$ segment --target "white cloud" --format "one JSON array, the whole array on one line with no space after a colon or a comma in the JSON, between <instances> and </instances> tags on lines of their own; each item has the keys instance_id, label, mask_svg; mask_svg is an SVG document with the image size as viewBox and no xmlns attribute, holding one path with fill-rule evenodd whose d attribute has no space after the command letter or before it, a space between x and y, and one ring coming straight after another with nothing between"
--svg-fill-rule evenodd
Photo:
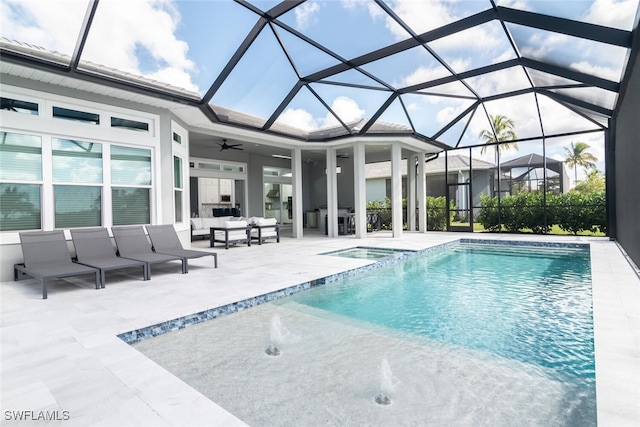
<instances>
[{"instance_id":1,"label":"white cloud","mask_svg":"<svg viewBox=\"0 0 640 427\"><path fill-rule=\"evenodd\" d=\"M447 7L445 2L437 1L418 2L414 0L396 0L393 9L398 16L416 32L419 34L434 29L452 22L458 20ZM387 27L398 39L407 39L407 34L392 18L387 18Z\"/></svg>"},{"instance_id":2,"label":"white cloud","mask_svg":"<svg viewBox=\"0 0 640 427\"><path fill-rule=\"evenodd\" d=\"M571 64L570 67L576 70L584 73L593 75L608 79L612 81L620 81L621 77L621 70L616 68L594 65L586 61L582 61L575 63Z\"/></svg>"},{"instance_id":3,"label":"white cloud","mask_svg":"<svg viewBox=\"0 0 640 427\"><path fill-rule=\"evenodd\" d=\"M78 37L78 32L87 7L87 2L78 0L61 2L36 0L3 0L0 4L0 25L3 37L21 42L31 44L70 55L73 51Z\"/></svg>"},{"instance_id":4,"label":"white cloud","mask_svg":"<svg viewBox=\"0 0 640 427\"><path fill-rule=\"evenodd\" d=\"M191 77L197 72L196 64L188 57L189 46L186 42L177 38L176 32L181 19L173 0L140 0L124 2L111 0L100 2L91 28L82 59L134 74L154 79L193 91L199 91ZM87 5L87 1L71 0L60 1L24 0L6 0L1 4L3 36L69 54L73 52Z\"/></svg>"},{"instance_id":5,"label":"white cloud","mask_svg":"<svg viewBox=\"0 0 640 427\"><path fill-rule=\"evenodd\" d=\"M303 109L288 108L279 116L276 122L280 123L299 129L306 131L310 131L314 130L318 128L318 124L316 119L307 111Z\"/></svg>"},{"instance_id":6,"label":"white cloud","mask_svg":"<svg viewBox=\"0 0 640 427\"><path fill-rule=\"evenodd\" d=\"M636 9L638 5L637 0L595 0L592 5L588 13L584 18L585 21L596 24L624 29L631 30L633 25Z\"/></svg>"},{"instance_id":7,"label":"white cloud","mask_svg":"<svg viewBox=\"0 0 640 427\"><path fill-rule=\"evenodd\" d=\"M336 126L340 124L333 114L327 112L326 116L322 118L316 118L309 112L300 108L288 108L279 116L276 122L291 126L306 131L312 131L321 128ZM331 108L345 124L351 122L364 118L365 111L358 106L357 102L352 99L345 96L339 96L332 101Z\"/></svg>"},{"instance_id":8,"label":"white cloud","mask_svg":"<svg viewBox=\"0 0 640 427\"><path fill-rule=\"evenodd\" d=\"M298 30L302 30L306 29L314 18L314 16L320 9L319 3L311 1L312 2L307 2L295 8L296 26Z\"/></svg>"},{"instance_id":9,"label":"white cloud","mask_svg":"<svg viewBox=\"0 0 640 427\"><path fill-rule=\"evenodd\" d=\"M345 124L360 119L364 117L365 111L359 107L356 101L345 96L338 96L332 103L331 108ZM322 127L336 126L339 123L331 113L327 113L323 121Z\"/></svg>"}]
</instances>

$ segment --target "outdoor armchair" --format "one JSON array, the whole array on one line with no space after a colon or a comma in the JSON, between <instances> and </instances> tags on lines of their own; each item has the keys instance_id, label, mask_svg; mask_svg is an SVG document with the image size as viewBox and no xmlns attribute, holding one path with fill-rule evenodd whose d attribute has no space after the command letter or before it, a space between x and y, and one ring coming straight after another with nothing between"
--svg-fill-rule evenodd
<instances>
[{"instance_id":1,"label":"outdoor armchair","mask_svg":"<svg viewBox=\"0 0 640 427\"><path fill-rule=\"evenodd\" d=\"M24 263L14 264L14 280L18 281L21 277L20 273L33 277L42 282L43 299L48 299L47 285L49 279L86 274L93 274L95 278L95 288L100 290L100 282L99 269L73 263L64 234L62 230L51 231L25 232L19 233L23 255Z\"/></svg>"},{"instance_id":2,"label":"outdoor armchair","mask_svg":"<svg viewBox=\"0 0 640 427\"><path fill-rule=\"evenodd\" d=\"M247 243L248 246L251 246L251 241L250 230L251 228L245 220L238 220L234 221L225 221L224 226L218 227L210 227L210 247L214 247L215 242L224 243L226 249L228 249L230 244L243 243Z\"/></svg>"},{"instance_id":3,"label":"outdoor armchair","mask_svg":"<svg viewBox=\"0 0 640 427\"><path fill-rule=\"evenodd\" d=\"M100 270L100 279L101 287L105 288L105 275L106 271L136 267L142 267L143 276L143 280L147 280L148 276L147 265L145 262L119 257L117 256L110 237L106 228L91 228L89 229L74 229L70 230L76 253L76 262L78 263L96 268Z\"/></svg>"},{"instance_id":4,"label":"outdoor armchair","mask_svg":"<svg viewBox=\"0 0 640 427\"><path fill-rule=\"evenodd\" d=\"M266 239L276 239L276 242L280 243L280 227L277 222L276 218L255 218L252 222L251 237L253 240L257 240L260 246Z\"/></svg>"},{"instance_id":5,"label":"outdoor armchair","mask_svg":"<svg viewBox=\"0 0 640 427\"><path fill-rule=\"evenodd\" d=\"M113 227L112 231L116 244L119 256L130 259L141 261L147 264L147 281L150 277L151 270L150 268L151 264L161 263L178 260L182 262L182 273L186 272L185 260L181 257L171 255L167 255L153 252L144 230L142 226L129 226L127 227Z\"/></svg>"},{"instance_id":6,"label":"outdoor armchair","mask_svg":"<svg viewBox=\"0 0 640 427\"><path fill-rule=\"evenodd\" d=\"M213 252L200 251L196 250L184 249L181 243L173 225L168 224L166 225L150 225L145 227L151 241L152 247L156 253L170 255L183 258L183 273L188 273L188 259L210 256L214 256L214 268L218 268L217 253Z\"/></svg>"}]
</instances>

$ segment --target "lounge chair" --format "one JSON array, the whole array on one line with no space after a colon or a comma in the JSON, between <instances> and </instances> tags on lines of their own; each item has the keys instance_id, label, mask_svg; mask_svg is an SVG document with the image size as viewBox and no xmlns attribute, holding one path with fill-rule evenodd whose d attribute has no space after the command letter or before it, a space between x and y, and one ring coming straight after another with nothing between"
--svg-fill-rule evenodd
<instances>
[{"instance_id":1,"label":"lounge chair","mask_svg":"<svg viewBox=\"0 0 640 427\"><path fill-rule=\"evenodd\" d=\"M109 235L107 229L103 228L92 228L88 229L74 229L70 230L76 253L76 262L78 263L96 268L100 270L100 279L101 287L105 288L105 275L106 271L120 269L136 267L142 266L143 280L147 280L148 275L147 266L145 262L119 257L117 256Z\"/></svg>"},{"instance_id":2,"label":"lounge chair","mask_svg":"<svg viewBox=\"0 0 640 427\"><path fill-rule=\"evenodd\" d=\"M21 277L19 272L37 279L42 282L43 294L43 299L48 299L47 284L49 279L66 277L85 274L93 274L95 278L95 288L100 290L100 278L98 269L78 264L73 262L62 230L54 231L32 232L23 232L19 233L23 255L24 263L14 264L14 280L18 281Z\"/></svg>"},{"instance_id":3,"label":"lounge chair","mask_svg":"<svg viewBox=\"0 0 640 427\"><path fill-rule=\"evenodd\" d=\"M210 256L214 256L214 268L218 268L217 253L213 252L200 251L196 250L184 249L181 243L173 225L155 225L146 227L153 249L157 253L182 257L185 268L183 272L187 274L188 264L188 259Z\"/></svg>"},{"instance_id":4,"label":"lounge chair","mask_svg":"<svg viewBox=\"0 0 640 427\"><path fill-rule=\"evenodd\" d=\"M130 226L128 227L113 227L112 231L116 244L119 256L130 259L141 261L147 264L147 279L149 279L151 271L150 266L153 264L179 260L182 262L182 269L183 275L186 271L186 261L181 257L156 253L152 251L151 246L149 242L142 226Z\"/></svg>"}]
</instances>

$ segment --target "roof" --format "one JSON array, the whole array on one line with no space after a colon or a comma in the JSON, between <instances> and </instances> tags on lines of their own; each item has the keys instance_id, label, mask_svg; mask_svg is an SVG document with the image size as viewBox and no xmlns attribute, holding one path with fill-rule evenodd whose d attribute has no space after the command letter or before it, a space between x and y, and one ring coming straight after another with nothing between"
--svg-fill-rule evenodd
<instances>
[{"instance_id":1,"label":"roof","mask_svg":"<svg viewBox=\"0 0 640 427\"><path fill-rule=\"evenodd\" d=\"M495 168L495 164L475 158L471 160L468 156L458 155L448 155L448 168L449 172L454 172L468 170L472 160L472 166L474 170L485 170ZM391 162L385 162L365 163L365 178L369 179L376 178L386 178L391 176ZM436 158L425 163L425 170L427 175L438 174L445 174L445 156L439 156ZM401 162L402 168L402 176L407 176L407 162Z\"/></svg>"},{"instance_id":2,"label":"roof","mask_svg":"<svg viewBox=\"0 0 640 427\"><path fill-rule=\"evenodd\" d=\"M515 121L520 140L605 131L614 112L632 48L632 35L638 25L638 0L617 1L615 11L600 8L599 1L564 2L561 8L555 2L483 0L468 2L437 1L409 2L403 1L343 2L327 0L305 1L231 1L201 2L140 0L129 5L128 13L142 18L134 20L124 19L119 2L50 0L32 8L29 2L5 3L6 23L0 29L1 62L31 67L57 74L197 107L208 121L306 140L320 141L338 137L371 135L383 137L411 134L421 141L436 141L442 148L479 145L478 130L491 129L490 115L505 114ZM65 21L56 19L60 10L65 10ZM2 73L13 73L12 67L3 67Z\"/></svg>"},{"instance_id":3,"label":"roof","mask_svg":"<svg viewBox=\"0 0 640 427\"><path fill-rule=\"evenodd\" d=\"M511 160L501 163L501 168L533 167L543 167L546 159L546 165L553 165L563 163L563 162L558 160L546 157L547 158L535 153L531 153Z\"/></svg>"}]
</instances>

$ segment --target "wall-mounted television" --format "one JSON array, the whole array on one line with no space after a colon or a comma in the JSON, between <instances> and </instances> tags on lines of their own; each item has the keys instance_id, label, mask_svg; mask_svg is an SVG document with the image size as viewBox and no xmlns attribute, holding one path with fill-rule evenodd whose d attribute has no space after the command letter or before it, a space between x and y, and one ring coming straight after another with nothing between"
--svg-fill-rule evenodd
<instances>
[{"instance_id":1,"label":"wall-mounted television","mask_svg":"<svg viewBox=\"0 0 640 427\"><path fill-rule=\"evenodd\" d=\"M231 195L220 195L220 202L223 203L231 203Z\"/></svg>"}]
</instances>

